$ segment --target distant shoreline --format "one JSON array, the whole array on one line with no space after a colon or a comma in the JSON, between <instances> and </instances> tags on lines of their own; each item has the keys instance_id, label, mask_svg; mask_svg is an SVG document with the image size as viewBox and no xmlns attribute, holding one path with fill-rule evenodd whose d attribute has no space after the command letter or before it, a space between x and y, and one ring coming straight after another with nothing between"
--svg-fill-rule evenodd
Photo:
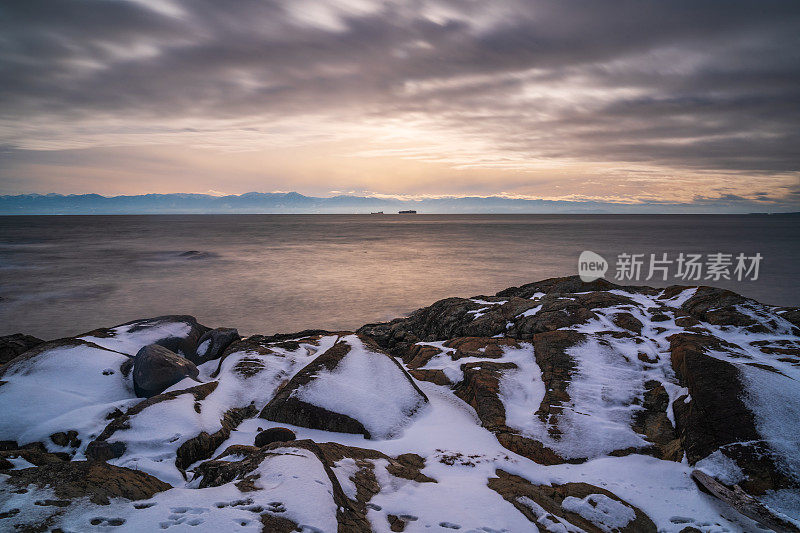
<instances>
[{"instance_id":1,"label":"distant shoreline","mask_svg":"<svg viewBox=\"0 0 800 533\"><path fill-rule=\"evenodd\" d=\"M500 217L527 216L600 217L632 216L639 217L666 216L674 217L691 216L726 217L791 217L800 216L800 210L791 212L759 213L746 213L728 212L720 213L698 212L675 213L665 212L630 212L610 213L570 212L536 213L524 212L419 212L415 213L416 217L410 218L407 214L391 213L382 214L381 218L397 217L404 220L430 216L496 216ZM157 216L172 217L195 216L362 216L375 220L375 213L357 212L324 212L320 213L300 212L131 212L111 213L0 213L0 218L43 217L150 217Z\"/></svg>"},{"instance_id":2,"label":"distant shoreline","mask_svg":"<svg viewBox=\"0 0 800 533\"><path fill-rule=\"evenodd\" d=\"M417 214L502 214L506 215L529 214L762 214L795 213L800 211L795 203L776 201L770 203L758 202L742 198L730 200L705 200L701 202L685 202L619 203L594 200L557 200L512 198L501 196L476 196L411 199L344 195L328 197L313 197L294 192L284 193L253 193L237 195L217 196L202 194L151 194L109 197L96 194L46 194L0 195L0 215L58 215L213 214L368 214L382 212L388 215L413 211Z\"/></svg>"}]
</instances>

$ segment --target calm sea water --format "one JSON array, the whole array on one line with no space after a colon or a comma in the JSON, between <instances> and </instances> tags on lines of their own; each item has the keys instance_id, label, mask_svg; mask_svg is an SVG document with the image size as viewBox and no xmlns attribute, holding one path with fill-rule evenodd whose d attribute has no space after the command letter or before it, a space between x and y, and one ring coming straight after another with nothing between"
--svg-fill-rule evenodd
<instances>
[{"instance_id":1,"label":"calm sea water","mask_svg":"<svg viewBox=\"0 0 800 533\"><path fill-rule=\"evenodd\" d=\"M160 216L56 216L0 217L0 335L22 332L48 339L66 336L135 319L166 314L193 314L205 325L238 327L242 334L290 332L306 328L351 329L368 322L391 319L445 297L491 294L504 288L549 277L576 274L578 253L587 249L600 253L614 265L618 253L760 253L764 256L758 281L713 283L772 304L800 306L797 278L800 258L800 218L792 216L443 215L164 215Z\"/></svg>"}]
</instances>

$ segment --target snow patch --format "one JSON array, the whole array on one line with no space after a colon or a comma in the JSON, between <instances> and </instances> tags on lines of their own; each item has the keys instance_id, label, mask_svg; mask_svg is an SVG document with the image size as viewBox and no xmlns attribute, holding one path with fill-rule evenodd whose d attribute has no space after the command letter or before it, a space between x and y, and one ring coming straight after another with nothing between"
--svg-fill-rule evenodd
<instances>
[{"instance_id":1,"label":"snow patch","mask_svg":"<svg viewBox=\"0 0 800 533\"><path fill-rule=\"evenodd\" d=\"M103 337L87 336L81 337L81 340L88 341L108 349L134 356L142 347L167 338L185 338L191 331L191 325L185 322L164 322L144 327L137 323L119 326L111 329L112 335Z\"/></svg>"},{"instance_id":2,"label":"snow patch","mask_svg":"<svg viewBox=\"0 0 800 533\"><path fill-rule=\"evenodd\" d=\"M518 502L529 508L536 518L536 523L540 525L547 533L582 533L583 530L556 516L548 512L532 499L526 496L516 498Z\"/></svg>"},{"instance_id":3,"label":"snow patch","mask_svg":"<svg viewBox=\"0 0 800 533\"><path fill-rule=\"evenodd\" d=\"M635 511L630 507L603 494L591 494L582 499L569 496L562 501L562 509L578 514L605 532L610 533L626 526L636 518Z\"/></svg>"},{"instance_id":4,"label":"snow patch","mask_svg":"<svg viewBox=\"0 0 800 533\"><path fill-rule=\"evenodd\" d=\"M743 481L746 477L735 461L723 454L720 450L716 450L708 456L696 463L696 468L717 479L723 483L730 486Z\"/></svg>"}]
</instances>

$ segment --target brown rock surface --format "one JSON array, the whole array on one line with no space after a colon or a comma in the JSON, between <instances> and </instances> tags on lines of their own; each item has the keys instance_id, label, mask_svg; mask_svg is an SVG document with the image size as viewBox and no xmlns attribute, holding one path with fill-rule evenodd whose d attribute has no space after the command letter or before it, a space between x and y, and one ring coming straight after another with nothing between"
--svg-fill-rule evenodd
<instances>
[{"instance_id":1,"label":"brown rock surface","mask_svg":"<svg viewBox=\"0 0 800 533\"><path fill-rule=\"evenodd\" d=\"M7 471L8 482L19 487L25 487L30 484L51 488L59 498L70 500L88 496L93 503L105 505L109 504L109 498L125 498L131 500L138 500L150 498L156 493L168 490L171 486L146 473L101 462L75 461L66 462L49 463L33 468Z\"/></svg>"},{"instance_id":2,"label":"brown rock surface","mask_svg":"<svg viewBox=\"0 0 800 533\"><path fill-rule=\"evenodd\" d=\"M636 518L617 531L621 533L655 533L657 528L650 518L638 508L626 502L607 490L584 483L568 483L561 485L534 485L522 478L508 473L498 469L495 474L497 477L489 479L488 486L499 494L513 505L532 522L536 523L541 517L530 507L519 501L520 497L528 497L544 509L546 516L559 518L590 533L603 533L606 529L575 513L563 509L562 504L565 498L572 497L581 499L594 494L600 494L626 505L634 511Z\"/></svg>"}]
</instances>

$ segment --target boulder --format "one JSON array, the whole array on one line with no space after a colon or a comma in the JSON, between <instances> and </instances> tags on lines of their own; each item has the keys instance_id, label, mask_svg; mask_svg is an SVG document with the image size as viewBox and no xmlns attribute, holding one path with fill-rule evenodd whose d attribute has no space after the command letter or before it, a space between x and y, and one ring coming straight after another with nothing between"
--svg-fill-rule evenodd
<instances>
[{"instance_id":1,"label":"boulder","mask_svg":"<svg viewBox=\"0 0 800 533\"><path fill-rule=\"evenodd\" d=\"M492 431L502 430L505 424L505 410L503 402L499 399L499 383L501 375L505 371L518 368L515 364L509 362L505 363L491 362L467 362L462 368L465 377L454 389L455 394L474 408L483 426Z\"/></svg>"},{"instance_id":2,"label":"boulder","mask_svg":"<svg viewBox=\"0 0 800 533\"><path fill-rule=\"evenodd\" d=\"M634 413L632 428L638 433L645 435L648 441L652 443L654 447L651 454L662 459L680 462L684 455L683 448L675 430L667 415L669 404L669 396L662 383L652 380L645 383L645 392L641 410Z\"/></svg>"},{"instance_id":3,"label":"boulder","mask_svg":"<svg viewBox=\"0 0 800 533\"><path fill-rule=\"evenodd\" d=\"M44 341L33 336L17 333L12 335L0 336L0 366L7 363L30 349L44 342Z\"/></svg>"},{"instance_id":4,"label":"boulder","mask_svg":"<svg viewBox=\"0 0 800 533\"><path fill-rule=\"evenodd\" d=\"M120 457L125 454L126 447L123 442L115 442L99 441L95 440L88 444L84 453L87 459L91 461L108 461Z\"/></svg>"},{"instance_id":5,"label":"boulder","mask_svg":"<svg viewBox=\"0 0 800 533\"><path fill-rule=\"evenodd\" d=\"M257 435L254 442L255 446L260 447L271 444L275 442L287 442L295 440L296 436L294 432L287 428L279 427L275 427L259 432Z\"/></svg>"},{"instance_id":6,"label":"boulder","mask_svg":"<svg viewBox=\"0 0 800 533\"><path fill-rule=\"evenodd\" d=\"M397 361L379 349L374 343L353 334L342 338L329 349L317 357L278 390L274 397L264 408L259 416L268 420L316 429L338 432L363 434L366 438L386 438L406 424L411 416L427 402L427 398Z\"/></svg>"},{"instance_id":7,"label":"boulder","mask_svg":"<svg viewBox=\"0 0 800 533\"><path fill-rule=\"evenodd\" d=\"M6 471L7 482L18 487L24 488L31 484L52 489L57 497L66 500L67 505L73 500L87 496L93 504L108 505L111 498L124 498L130 500L138 500L150 498L156 493L168 490L171 486L150 475L143 472L96 461L65 461L46 464L41 466L17 470Z\"/></svg>"},{"instance_id":8,"label":"boulder","mask_svg":"<svg viewBox=\"0 0 800 533\"><path fill-rule=\"evenodd\" d=\"M638 335L641 334L643 326L642 322L636 318L631 313L623 312L614 315L613 322L617 326L630 331Z\"/></svg>"},{"instance_id":9,"label":"boulder","mask_svg":"<svg viewBox=\"0 0 800 533\"><path fill-rule=\"evenodd\" d=\"M210 381L183 389L177 388L141 400L122 412L118 411L87 449L87 458L108 460L108 455L120 456L119 464L128 464L133 460L139 469L157 476L168 483L177 484L185 480L185 469L199 460L207 459L245 418L254 416L259 411L253 406L225 409L222 402L203 403L219 386L219 381Z\"/></svg>"},{"instance_id":10,"label":"boulder","mask_svg":"<svg viewBox=\"0 0 800 533\"><path fill-rule=\"evenodd\" d=\"M169 387L188 377L194 379L198 378L199 372L197 368L192 362L157 344L152 344L141 348L134 358L133 373L134 391L138 397L149 397L159 394Z\"/></svg>"},{"instance_id":11,"label":"boulder","mask_svg":"<svg viewBox=\"0 0 800 533\"><path fill-rule=\"evenodd\" d=\"M237 329L233 328L217 328L206 332L200 337L196 351L188 358L197 365L220 358L228 347L234 342L239 340L240 336Z\"/></svg>"},{"instance_id":12,"label":"boulder","mask_svg":"<svg viewBox=\"0 0 800 533\"><path fill-rule=\"evenodd\" d=\"M383 489L393 491L399 486L438 482L421 472L427 461L417 454L409 453L391 457L377 450L349 446L333 442L318 443L305 439L290 442L276 442L260 447L240 445L231 445L214 459L200 464L195 470L195 479L200 478L199 488L218 486L233 481L242 492L257 490L260 482L258 471L271 472L260 465L265 464L275 465L274 458L289 457L301 467L292 472L292 479L303 479L318 467L317 459L331 481L331 494L339 507L337 512L338 530L351 532L372 531L363 520L369 509L381 509L369 501ZM340 480L346 480L353 489L346 494L341 488ZM312 490L326 481L320 477L311 486ZM348 466L345 474L339 468L348 463L353 466L351 471ZM385 468L375 462L384 462Z\"/></svg>"},{"instance_id":13,"label":"boulder","mask_svg":"<svg viewBox=\"0 0 800 533\"><path fill-rule=\"evenodd\" d=\"M474 332L478 329L483 329L480 322L477 328L471 327L477 311L486 306L465 298L449 298L436 302L428 307L416 310L407 318L396 319L387 323L368 324L358 329L357 333L371 338L383 348L388 349L393 355L403 355L408 348L417 342L444 340L455 337L472 336L492 336L504 329L505 324L496 326L497 331Z\"/></svg>"},{"instance_id":14,"label":"boulder","mask_svg":"<svg viewBox=\"0 0 800 533\"><path fill-rule=\"evenodd\" d=\"M453 361L469 357L485 359L500 359L508 348L519 348L520 344L516 339L505 337L457 337L443 342L441 346L419 343L410 346L403 355L402 358L406 366L411 369L420 369L426 366L430 360L444 352L448 352L448 358Z\"/></svg>"},{"instance_id":15,"label":"boulder","mask_svg":"<svg viewBox=\"0 0 800 533\"><path fill-rule=\"evenodd\" d=\"M689 389L689 397L678 398L674 403L677 428L690 465L707 456L724 445L739 442L760 440L752 414L740 397L743 387L738 370L733 364L705 354L707 349L724 350L725 346L714 336L682 333L670 336L670 346L672 365L679 379Z\"/></svg>"},{"instance_id":16,"label":"boulder","mask_svg":"<svg viewBox=\"0 0 800 533\"><path fill-rule=\"evenodd\" d=\"M448 386L453 385L442 369L410 369L409 374L419 381L426 381L431 382L437 385Z\"/></svg>"},{"instance_id":17,"label":"boulder","mask_svg":"<svg viewBox=\"0 0 800 533\"><path fill-rule=\"evenodd\" d=\"M78 432L74 430L69 430L67 431L59 431L50 435L50 440L56 445L62 447L67 447L78 448L82 442L78 437Z\"/></svg>"}]
</instances>

